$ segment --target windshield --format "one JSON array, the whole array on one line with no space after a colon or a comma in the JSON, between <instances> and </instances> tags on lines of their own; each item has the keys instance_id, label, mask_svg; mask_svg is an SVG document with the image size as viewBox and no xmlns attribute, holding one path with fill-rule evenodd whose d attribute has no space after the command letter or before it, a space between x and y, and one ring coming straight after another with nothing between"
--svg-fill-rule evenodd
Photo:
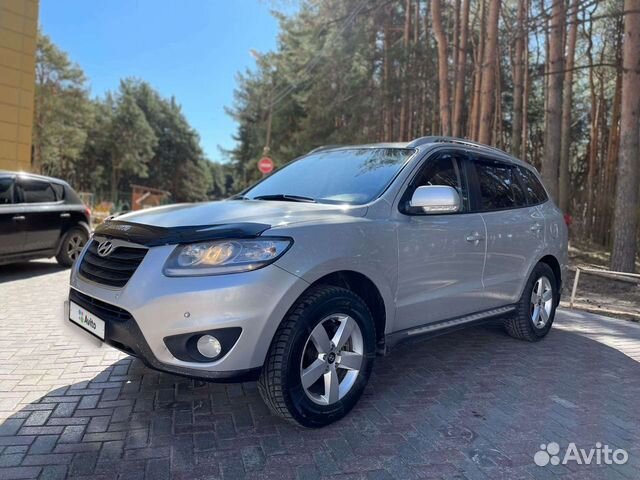
<instances>
[{"instance_id":1,"label":"windshield","mask_svg":"<svg viewBox=\"0 0 640 480\"><path fill-rule=\"evenodd\" d=\"M412 149L390 148L354 148L314 153L293 162L257 184L244 193L244 198L252 199L302 201L306 200L329 203L365 204L378 197L384 190L414 152Z\"/></svg>"}]
</instances>

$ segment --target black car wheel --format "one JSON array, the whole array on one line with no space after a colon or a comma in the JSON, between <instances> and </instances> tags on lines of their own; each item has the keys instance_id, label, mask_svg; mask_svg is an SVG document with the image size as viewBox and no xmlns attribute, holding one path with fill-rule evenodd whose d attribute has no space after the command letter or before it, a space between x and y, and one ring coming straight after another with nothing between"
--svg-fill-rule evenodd
<instances>
[{"instance_id":1,"label":"black car wheel","mask_svg":"<svg viewBox=\"0 0 640 480\"><path fill-rule=\"evenodd\" d=\"M365 302L354 293L346 289L332 286L317 286L305 293L291 309L275 334L258 384L261 395L273 413L291 422L307 427L321 427L342 418L351 410L360 397L368 381L375 356L375 330L372 316Z\"/></svg>"},{"instance_id":2,"label":"black car wheel","mask_svg":"<svg viewBox=\"0 0 640 480\"><path fill-rule=\"evenodd\" d=\"M70 267L78 258L88 239L88 236L85 230L79 227L75 227L68 231L63 238L59 252L56 257L59 264L66 267Z\"/></svg>"},{"instance_id":3,"label":"black car wheel","mask_svg":"<svg viewBox=\"0 0 640 480\"><path fill-rule=\"evenodd\" d=\"M547 264L539 263L533 270L528 280L513 316L505 321L505 326L509 335L515 338L530 341L539 341L547 335L553 323L559 299L556 279L552 270Z\"/></svg>"}]
</instances>

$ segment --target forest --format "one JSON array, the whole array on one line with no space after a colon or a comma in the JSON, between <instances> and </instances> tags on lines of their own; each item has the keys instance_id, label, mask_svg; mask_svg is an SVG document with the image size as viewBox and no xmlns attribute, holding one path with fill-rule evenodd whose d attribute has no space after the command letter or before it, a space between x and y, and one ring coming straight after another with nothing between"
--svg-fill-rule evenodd
<instances>
[{"instance_id":1,"label":"forest","mask_svg":"<svg viewBox=\"0 0 640 480\"><path fill-rule=\"evenodd\" d=\"M640 159L639 151L640 79L640 0L301 0L291 14L279 13L277 1L272 5L280 26L277 48L272 51L253 51L257 67L238 73L234 101L227 111L237 123L236 147L222 152L219 164L205 158L196 132L189 126L176 100L163 98L142 80L124 79L118 90L100 99L89 99L83 73L43 35L38 50L33 169L69 179L76 188L116 195L128 182L152 185L169 190L174 201L194 201L234 194L261 177L255 163L267 153L278 167L320 145L405 141L425 135L452 135L494 145L536 166L553 198L571 220L571 240L611 251L611 269L633 272L639 235Z\"/></svg>"},{"instance_id":2,"label":"forest","mask_svg":"<svg viewBox=\"0 0 640 480\"><path fill-rule=\"evenodd\" d=\"M130 201L130 184L137 184L160 188L171 193L170 201L177 202L199 201L226 196L228 188L226 183L230 177L223 165L208 161L202 150L197 132L191 127L174 98L164 98L150 85L142 80L129 78L122 79L117 90L97 98L91 98L87 79L79 66L72 63L67 54L59 49L46 35L39 34L37 47L35 104L32 157L32 171L65 179L79 191L93 193L95 203L102 201L114 202L116 210Z\"/></svg>"},{"instance_id":3,"label":"forest","mask_svg":"<svg viewBox=\"0 0 640 480\"><path fill-rule=\"evenodd\" d=\"M633 271L637 248L639 179L638 130L640 79L640 0L319 0L302 2L295 16L279 15L281 33L277 50L258 55L258 68L239 75L234 105L228 112L238 121L237 148L228 154L242 186L259 178L255 165L266 147L278 165L323 144L348 144L387 141L404 141L426 135L449 135L463 137L498 147L538 167L552 197L571 218L571 239L612 250L611 265L614 270Z\"/></svg>"}]
</instances>

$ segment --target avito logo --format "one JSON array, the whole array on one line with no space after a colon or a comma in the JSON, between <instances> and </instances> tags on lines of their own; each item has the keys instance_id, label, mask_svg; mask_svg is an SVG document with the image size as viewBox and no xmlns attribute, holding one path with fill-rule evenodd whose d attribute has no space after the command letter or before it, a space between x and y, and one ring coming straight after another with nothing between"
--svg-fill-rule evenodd
<instances>
[{"instance_id":1,"label":"avito logo","mask_svg":"<svg viewBox=\"0 0 640 480\"><path fill-rule=\"evenodd\" d=\"M564 454L561 459L559 443L553 442L549 443L540 445L540 449L534 456L534 462L539 466L556 465L560 464L565 465L570 462L574 462L580 465L601 464L609 465L614 464L620 465L625 464L628 460L628 453L623 449L613 449L608 445L604 445L600 442L596 442L595 448L586 449L577 447L575 443L570 442Z\"/></svg>"}]
</instances>

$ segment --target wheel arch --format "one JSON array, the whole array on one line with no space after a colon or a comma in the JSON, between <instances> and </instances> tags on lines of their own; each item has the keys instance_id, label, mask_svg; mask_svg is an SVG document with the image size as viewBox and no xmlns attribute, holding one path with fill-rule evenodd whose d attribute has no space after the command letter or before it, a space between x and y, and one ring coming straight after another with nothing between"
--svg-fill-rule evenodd
<instances>
[{"instance_id":1,"label":"wheel arch","mask_svg":"<svg viewBox=\"0 0 640 480\"><path fill-rule=\"evenodd\" d=\"M537 263L543 263L548 265L552 270L554 274L556 282L556 287L559 293L561 292L563 280L562 277L562 272L560 264L558 260L555 256L549 254L542 257Z\"/></svg>"},{"instance_id":2,"label":"wheel arch","mask_svg":"<svg viewBox=\"0 0 640 480\"><path fill-rule=\"evenodd\" d=\"M384 342L388 311L382 294L374 281L364 274L353 270L340 270L326 274L312 282L305 292L310 289L319 285L330 285L345 288L353 292L361 298L366 303L372 314L376 333L376 338L378 345L382 345Z\"/></svg>"},{"instance_id":3,"label":"wheel arch","mask_svg":"<svg viewBox=\"0 0 640 480\"><path fill-rule=\"evenodd\" d=\"M63 242L68 232L74 228L78 228L84 230L88 238L91 237L91 229L89 225L86 221L82 220L78 220L74 219L75 221L62 230L58 240L58 245L56 249L56 256L60 252L63 246Z\"/></svg>"}]
</instances>

